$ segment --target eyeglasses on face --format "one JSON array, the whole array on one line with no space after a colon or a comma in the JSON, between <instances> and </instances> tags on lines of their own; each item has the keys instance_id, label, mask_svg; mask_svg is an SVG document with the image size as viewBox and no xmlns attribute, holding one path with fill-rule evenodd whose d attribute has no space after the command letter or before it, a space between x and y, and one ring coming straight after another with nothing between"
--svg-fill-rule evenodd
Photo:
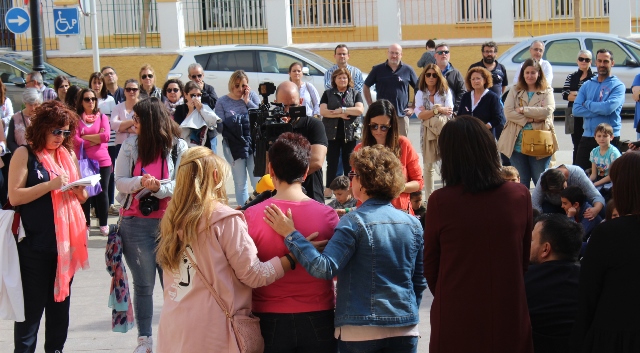
<instances>
[{"instance_id":1,"label":"eyeglasses on face","mask_svg":"<svg viewBox=\"0 0 640 353\"><path fill-rule=\"evenodd\" d=\"M137 114L134 113L132 116L132 120L137 123L139 122L139 116L138 118Z\"/></svg>"},{"instance_id":2,"label":"eyeglasses on face","mask_svg":"<svg viewBox=\"0 0 640 353\"><path fill-rule=\"evenodd\" d=\"M69 130L56 129L51 132L54 136L58 136L63 135L65 138L70 136L71 132L70 130Z\"/></svg>"},{"instance_id":3,"label":"eyeglasses on face","mask_svg":"<svg viewBox=\"0 0 640 353\"><path fill-rule=\"evenodd\" d=\"M140 77L144 80L148 78L151 79L155 76L152 74L145 74Z\"/></svg>"},{"instance_id":4,"label":"eyeglasses on face","mask_svg":"<svg viewBox=\"0 0 640 353\"><path fill-rule=\"evenodd\" d=\"M424 74L425 78L438 78L437 74L435 73L428 72Z\"/></svg>"},{"instance_id":5,"label":"eyeglasses on face","mask_svg":"<svg viewBox=\"0 0 640 353\"><path fill-rule=\"evenodd\" d=\"M198 78L199 79L203 77L203 74L196 74L189 76L192 78L190 79L194 79Z\"/></svg>"},{"instance_id":6,"label":"eyeglasses on face","mask_svg":"<svg viewBox=\"0 0 640 353\"><path fill-rule=\"evenodd\" d=\"M390 128L391 127L390 125L386 125L378 124L372 123L374 124L370 124L369 126L371 130L376 130L380 129L383 132L387 132Z\"/></svg>"},{"instance_id":7,"label":"eyeglasses on face","mask_svg":"<svg viewBox=\"0 0 640 353\"><path fill-rule=\"evenodd\" d=\"M106 72L102 74L105 76L114 76L115 74L115 72L111 71L110 72Z\"/></svg>"},{"instance_id":8,"label":"eyeglasses on face","mask_svg":"<svg viewBox=\"0 0 640 353\"><path fill-rule=\"evenodd\" d=\"M135 92L139 91L139 88L129 87L125 88L125 91L128 92Z\"/></svg>"},{"instance_id":9,"label":"eyeglasses on face","mask_svg":"<svg viewBox=\"0 0 640 353\"><path fill-rule=\"evenodd\" d=\"M83 101L87 103L92 102L96 102L97 100L97 98L95 97L83 97Z\"/></svg>"},{"instance_id":10,"label":"eyeglasses on face","mask_svg":"<svg viewBox=\"0 0 640 353\"><path fill-rule=\"evenodd\" d=\"M190 96L192 99L197 98L201 98L202 96L202 94L190 94Z\"/></svg>"},{"instance_id":11,"label":"eyeglasses on face","mask_svg":"<svg viewBox=\"0 0 640 353\"><path fill-rule=\"evenodd\" d=\"M351 182L355 176L358 176L359 178L359 173L358 175L355 171L351 170L350 172L349 170L348 177Z\"/></svg>"},{"instance_id":12,"label":"eyeglasses on face","mask_svg":"<svg viewBox=\"0 0 640 353\"><path fill-rule=\"evenodd\" d=\"M591 62L591 59L583 57L579 57L578 60L580 62L587 62L587 63Z\"/></svg>"},{"instance_id":13,"label":"eyeglasses on face","mask_svg":"<svg viewBox=\"0 0 640 353\"><path fill-rule=\"evenodd\" d=\"M180 92L180 89L178 88L169 88L165 91L168 93L176 93Z\"/></svg>"},{"instance_id":14,"label":"eyeglasses on face","mask_svg":"<svg viewBox=\"0 0 640 353\"><path fill-rule=\"evenodd\" d=\"M439 55L445 55L450 53L450 51L448 50L443 50L439 51L437 51L435 52Z\"/></svg>"}]
</instances>

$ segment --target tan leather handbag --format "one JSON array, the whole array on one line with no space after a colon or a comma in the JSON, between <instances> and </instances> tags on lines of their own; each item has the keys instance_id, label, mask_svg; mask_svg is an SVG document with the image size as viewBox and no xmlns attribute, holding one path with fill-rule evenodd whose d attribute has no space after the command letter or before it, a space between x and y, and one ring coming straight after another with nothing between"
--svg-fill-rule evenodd
<instances>
[{"instance_id":1,"label":"tan leather handbag","mask_svg":"<svg viewBox=\"0 0 640 353\"><path fill-rule=\"evenodd\" d=\"M523 130L522 144L521 147L522 154L535 157L547 157L552 155L554 151L553 135L551 131L543 130Z\"/></svg>"}]
</instances>

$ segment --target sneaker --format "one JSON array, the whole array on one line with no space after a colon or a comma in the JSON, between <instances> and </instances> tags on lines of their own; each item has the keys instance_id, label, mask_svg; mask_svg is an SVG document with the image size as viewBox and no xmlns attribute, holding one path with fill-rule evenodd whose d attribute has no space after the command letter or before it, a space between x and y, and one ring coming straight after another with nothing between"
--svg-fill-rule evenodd
<instances>
[{"instance_id":1,"label":"sneaker","mask_svg":"<svg viewBox=\"0 0 640 353\"><path fill-rule=\"evenodd\" d=\"M100 234L104 236L108 236L109 232L109 227L108 225L106 226L100 226Z\"/></svg>"},{"instance_id":2,"label":"sneaker","mask_svg":"<svg viewBox=\"0 0 640 353\"><path fill-rule=\"evenodd\" d=\"M134 351L133 353L153 353L152 348L153 343L152 342L152 337L148 336L141 336L139 337L138 338L138 345Z\"/></svg>"},{"instance_id":3,"label":"sneaker","mask_svg":"<svg viewBox=\"0 0 640 353\"><path fill-rule=\"evenodd\" d=\"M109 206L109 211L107 212L111 215L118 216L119 214L119 207L116 206L112 204L112 205Z\"/></svg>"}]
</instances>

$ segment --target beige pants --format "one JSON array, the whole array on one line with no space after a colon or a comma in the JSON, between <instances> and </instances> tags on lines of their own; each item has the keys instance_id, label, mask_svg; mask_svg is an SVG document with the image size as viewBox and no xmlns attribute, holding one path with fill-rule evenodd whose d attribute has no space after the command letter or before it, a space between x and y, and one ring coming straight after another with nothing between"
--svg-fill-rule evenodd
<instances>
[{"instance_id":1,"label":"beige pants","mask_svg":"<svg viewBox=\"0 0 640 353\"><path fill-rule=\"evenodd\" d=\"M403 117L398 117L398 125L399 135L407 137L408 135L409 123L409 119L408 115Z\"/></svg>"},{"instance_id":2,"label":"beige pants","mask_svg":"<svg viewBox=\"0 0 640 353\"><path fill-rule=\"evenodd\" d=\"M424 200L428 200L429 197L434 190L434 180L435 170L434 163L430 163L426 162L424 164L423 176L424 182L424 187L425 191Z\"/></svg>"}]
</instances>

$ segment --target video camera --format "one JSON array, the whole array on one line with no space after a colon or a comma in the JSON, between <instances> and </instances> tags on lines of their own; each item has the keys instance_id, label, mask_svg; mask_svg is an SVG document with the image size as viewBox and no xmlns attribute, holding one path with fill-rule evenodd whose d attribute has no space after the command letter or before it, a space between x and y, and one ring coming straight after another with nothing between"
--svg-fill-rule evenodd
<instances>
[{"instance_id":1,"label":"video camera","mask_svg":"<svg viewBox=\"0 0 640 353\"><path fill-rule=\"evenodd\" d=\"M267 164L266 159L267 153L270 147L281 134L285 132L292 132L293 128L291 121L306 116L306 106L290 107L288 113L284 111L284 105L281 103L268 103L268 96L275 93L276 87L274 83L270 82L264 82L259 84L258 92L263 98L262 102L258 108L248 110L251 136L253 146L255 166L253 174L257 177L265 174ZM286 121L282 119L286 117L290 119ZM273 105L273 110L270 106Z\"/></svg>"}]
</instances>

